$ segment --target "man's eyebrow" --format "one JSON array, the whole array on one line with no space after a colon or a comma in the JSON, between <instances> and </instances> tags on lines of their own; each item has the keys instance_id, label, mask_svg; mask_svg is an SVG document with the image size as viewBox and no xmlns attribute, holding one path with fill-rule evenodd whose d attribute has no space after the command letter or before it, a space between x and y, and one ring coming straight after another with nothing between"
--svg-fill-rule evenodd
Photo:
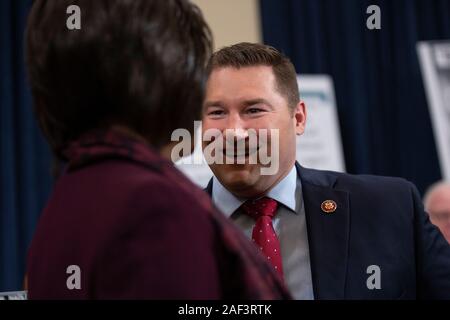
<instances>
[{"instance_id":1,"label":"man's eyebrow","mask_svg":"<svg viewBox=\"0 0 450 320\"><path fill-rule=\"evenodd\" d=\"M249 99L245 100L240 104L247 107L248 106L250 106L258 104L264 104L270 107L270 108L274 108L273 107L269 101L263 98L256 98L252 99ZM223 107L223 103L221 101L217 100L218 101L207 101L204 103L204 107L205 109L209 107Z\"/></svg>"},{"instance_id":2,"label":"man's eyebrow","mask_svg":"<svg viewBox=\"0 0 450 320\"><path fill-rule=\"evenodd\" d=\"M206 101L204 104L204 108L213 107L221 107L224 105L220 102L222 101Z\"/></svg>"},{"instance_id":3,"label":"man's eyebrow","mask_svg":"<svg viewBox=\"0 0 450 320\"><path fill-rule=\"evenodd\" d=\"M249 106L257 104L264 104L272 108L273 108L272 104L267 101L266 99L261 98L257 98L253 99L245 100L242 105Z\"/></svg>"}]
</instances>

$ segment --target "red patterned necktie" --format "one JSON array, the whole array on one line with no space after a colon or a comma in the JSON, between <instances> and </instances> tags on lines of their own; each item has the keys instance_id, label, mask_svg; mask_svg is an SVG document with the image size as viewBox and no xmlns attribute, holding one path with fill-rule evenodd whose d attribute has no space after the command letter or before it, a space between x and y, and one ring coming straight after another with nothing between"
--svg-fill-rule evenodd
<instances>
[{"instance_id":1,"label":"red patterned necktie","mask_svg":"<svg viewBox=\"0 0 450 320\"><path fill-rule=\"evenodd\" d=\"M256 220L252 234L252 238L254 242L259 248L281 277L283 279L282 261L280 249L280 244L277 236L273 228L272 219L276 214L278 204L277 201L267 197L263 197L255 200L247 200L242 206L244 212Z\"/></svg>"}]
</instances>

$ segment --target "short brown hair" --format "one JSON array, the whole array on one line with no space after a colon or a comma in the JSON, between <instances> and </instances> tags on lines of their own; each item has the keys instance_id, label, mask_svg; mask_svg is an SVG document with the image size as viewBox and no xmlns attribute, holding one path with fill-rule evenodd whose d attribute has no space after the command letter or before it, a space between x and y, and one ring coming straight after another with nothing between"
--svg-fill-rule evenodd
<instances>
[{"instance_id":1,"label":"short brown hair","mask_svg":"<svg viewBox=\"0 0 450 320\"><path fill-rule=\"evenodd\" d=\"M276 80L276 89L287 99L288 105L293 110L300 100L295 68L290 60L283 54L273 47L266 45L254 43L244 42L222 48L213 54L208 63L208 75L215 69L225 67L229 67L238 68L256 66L271 66Z\"/></svg>"},{"instance_id":2,"label":"short brown hair","mask_svg":"<svg viewBox=\"0 0 450 320\"><path fill-rule=\"evenodd\" d=\"M57 157L64 160L63 148L72 140L89 130L114 124L124 125L145 137L154 147L159 148L170 142L172 131L177 128L186 128L193 132L193 121L200 118L206 75L206 64L212 52L212 35L199 9L188 0L61 0L55 1L35 0L29 16L26 35L26 59L36 115L43 131ZM79 5L81 13L81 30L67 30L66 25L66 8L70 5Z\"/></svg>"}]
</instances>

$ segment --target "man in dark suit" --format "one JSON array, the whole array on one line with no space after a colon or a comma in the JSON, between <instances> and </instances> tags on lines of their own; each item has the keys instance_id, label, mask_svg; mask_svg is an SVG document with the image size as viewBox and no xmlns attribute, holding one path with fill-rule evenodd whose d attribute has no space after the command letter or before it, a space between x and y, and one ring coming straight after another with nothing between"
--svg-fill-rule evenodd
<instances>
[{"instance_id":1,"label":"man in dark suit","mask_svg":"<svg viewBox=\"0 0 450 320\"><path fill-rule=\"evenodd\" d=\"M307 169L296 163L296 136L304 133L306 121L306 107L299 97L295 70L291 62L274 48L258 44L240 43L220 50L213 55L208 66L209 76L203 114L203 131L235 129L234 133L220 136L223 141L223 150L215 150L224 155L226 161L209 163L214 175L207 188L215 204L251 238L287 285L296 299L450 299L450 248L437 228L432 225L423 209L420 197L415 187L404 179L357 175ZM279 152L278 170L273 174L262 174L267 165L261 162L251 163L250 158L265 146L258 144L256 148L249 147L250 129L275 129L279 137L269 136L265 149ZM236 164L239 156L246 158L245 164ZM244 142L245 150L239 150L239 141ZM217 139L204 144L204 151ZM231 144L231 152L225 148Z\"/></svg>"}]
</instances>

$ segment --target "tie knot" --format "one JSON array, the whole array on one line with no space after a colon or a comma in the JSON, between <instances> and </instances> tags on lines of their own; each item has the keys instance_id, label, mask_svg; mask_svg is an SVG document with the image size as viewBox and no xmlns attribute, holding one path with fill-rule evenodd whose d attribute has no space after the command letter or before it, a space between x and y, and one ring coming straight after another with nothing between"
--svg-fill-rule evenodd
<instances>
[{"instance_id":1,"label":"tie knot","mask_svg":"<svg viewBox=\"0 0 450 320\"><path fill-rule=\"evenodd\" d=\"M263 197L255 200L247 200L242 206L244 212L256 220L257 219L262 216L267 216L271 218L275 217L277 206L278 204L276 200L267 197Z\"/></svg>"}]
</instances>

